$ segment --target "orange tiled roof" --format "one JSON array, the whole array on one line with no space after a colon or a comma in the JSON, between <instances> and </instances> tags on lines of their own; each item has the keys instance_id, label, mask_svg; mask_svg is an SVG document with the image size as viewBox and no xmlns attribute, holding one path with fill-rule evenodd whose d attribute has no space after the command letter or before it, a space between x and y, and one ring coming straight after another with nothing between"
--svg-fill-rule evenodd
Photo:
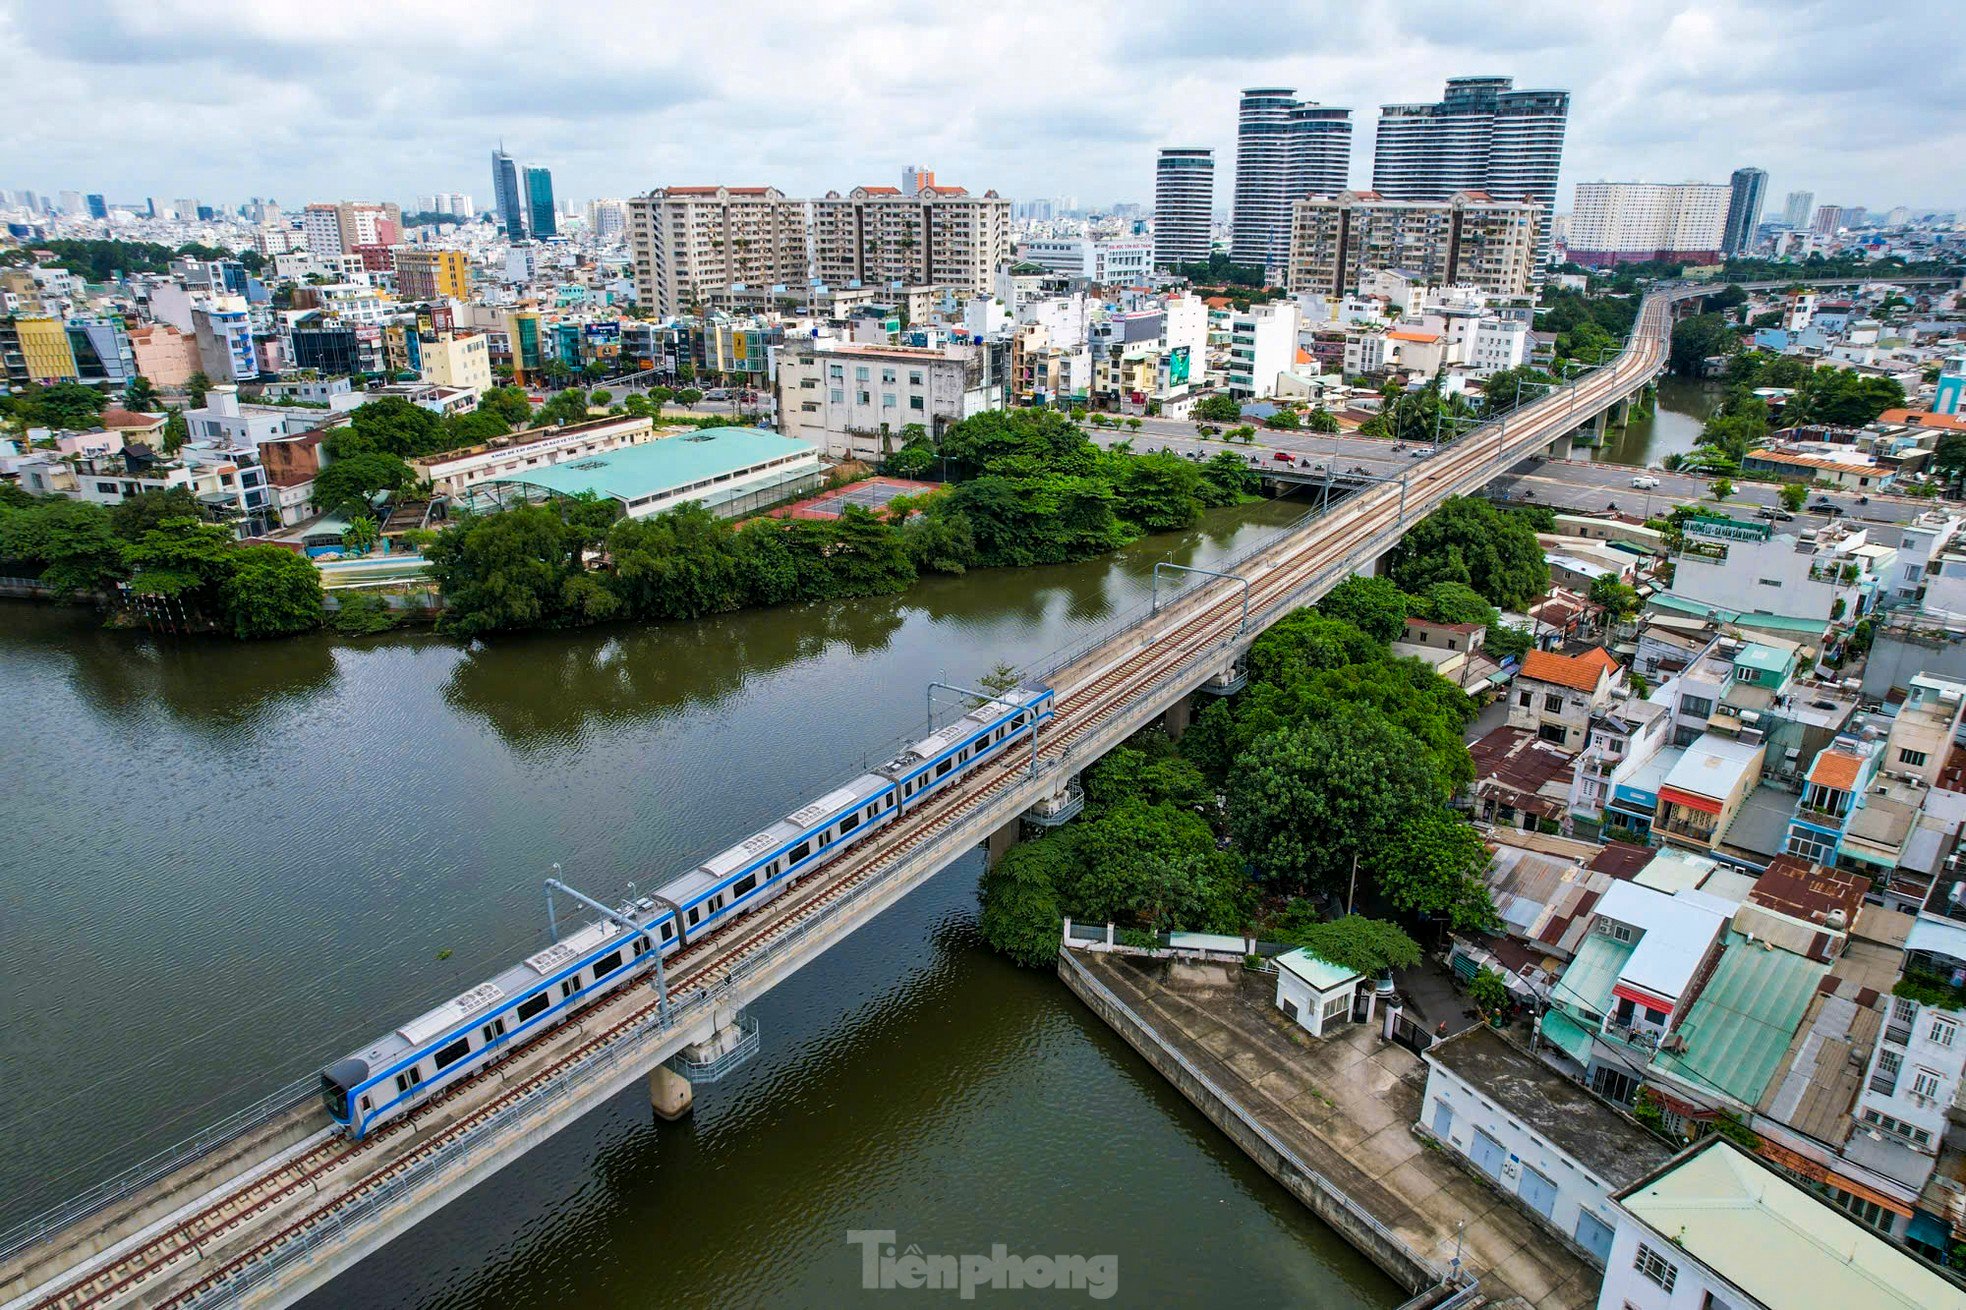
<instances>
[{"instance_id":1,"label":"orange tiled roof","mask_svg":"<svg viewBox=\"0 0 1966 1310\"><path fill-rule=\"evenodd\" d=\"M1899 408L1885 410L1879 416L1878 422L1890 424L1905 424L1922 427L1966 431L1966 419L1958 415L1950 415Z\"/></svg>"},{"instance_id":2,"label":"orange tiled roof","mask_svg":"<svg viewBox=\"0 0 1966 1310\"><path fill-rule=\"evenodd\" d=\"M1427 332L1401 331L1390 331L1385 334L1389 339L1420 343L1433 343L1440 340L1440 334Z\"/></svg>"},{"instance_id":3,"label":"orange tiled roof","mask_svg":"<svg viewBox=\"0 0 1966 1310\"><path fill-rule=\"evenodd\" d=\"M1547 682L1586 692L1594 691L1607 668L1616 669L1616 663L1600 648L1584 655L1568 656L1546 651L1532 650L1525 655L1520 676L1533 680Z\"/></svg>"},{"instance_id":4,"label":"orange tiled roof","mask_svg":"<svg viewBox=\"0 0 1966 1310\"><path fill-rule=\"evenodd\" d=\"M1810 782L1834 789L1848 791L1854 788L1865 760L1861 757L1827 749L1818 754L1810 774Z\"/></svg>"}]
</instances>

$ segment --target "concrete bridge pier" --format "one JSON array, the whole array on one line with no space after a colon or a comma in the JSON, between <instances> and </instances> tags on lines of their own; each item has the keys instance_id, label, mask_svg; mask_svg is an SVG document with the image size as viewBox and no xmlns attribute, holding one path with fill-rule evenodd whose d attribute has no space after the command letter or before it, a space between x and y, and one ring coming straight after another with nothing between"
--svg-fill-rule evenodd
<instances>
[{"instance_id":1,"label":"concrete bridge pier","mask_svg":"<svg viewBox=\"0 0 1966 1310\"><path fill-rule=\"evenodd\" d=\"M693 1086L688 1080L664 1063L656 1066L649 1074L649 1089L652 1108L657 1116L666 1121L676 1121L688 1115L693 1107Z\"/></svg>"},{"instance_id":2,"label":"concrete bridge pier","mask_svg":"<svg viewBox=\"0 0 1966 1310\"><path fill-rule=\"evenodd\" d=\"M1162 725L1169 738L1177 741L1191 724L1193 719L1193 695L1187 695L1179 699L1166 710L1162 716Z\"/></svg>"},{"instance_id":3,"label":"concrete bridge pier","mask_svg":"<svg viewBox=\"0 0 1966 1310\"><path fill-rule=\"evenodd\" d=\"M990 834L985 843L986 857L986 867L994 867L1021 838L1023 821L1020 815L1006 823Z\"/></svg>"}]
</instances>

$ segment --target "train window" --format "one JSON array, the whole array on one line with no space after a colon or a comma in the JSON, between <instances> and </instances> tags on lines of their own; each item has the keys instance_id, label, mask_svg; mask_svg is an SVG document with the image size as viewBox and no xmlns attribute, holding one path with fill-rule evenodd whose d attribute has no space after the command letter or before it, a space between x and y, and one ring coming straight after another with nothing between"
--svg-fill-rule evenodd
<instances>
[{"instance_id":1,"label":"train window","mask_svg":"<svg viewBox=\"0 0 1966 1310\"><path fill-rule=\"evenodd\" d=\"M572 998L579 985L579 976L577 972L561 983L561 997L566 998Z\"/></svg>"},{"instance_id":2,"label":"train window","mask_svg":"<svg viewBox=\"0 0 1966 1310\"><path fill-rule=\"evenodd\" d=\"M618 968L621 962L621 951L616 951L596 961L593 966L594 977L597 981Z\"/></svg>"},{"instance_id":3,"label":"train window","mask_svg":"<svg viewBox=\"0 0 1966 1310\"><path fill-rule=\"evenodd\" d=\"M414 1065L403 1072L398 1074L395 1080L399 1093L406 1093L411 1089L419 1085L422 1080L420 1065Z\"/></svg>"},{"instance_id":4,"label":"train window","mask_svg":"<svg viewBox=\"0 0 1966 1310\"><path fill-rule=\"evenodd\" d=\"M481 1033L484 1042L488 1044L505 1034L506 1024L502 1016L492 1020L482 1028Z\"/></svg>"},{"instance_id":5,"label":"train window","mask_svg":"<svg viewBox=\"0 0 1966 1310\"><path fill-rule=\"evenodd\" d=\"M466 1057L470 1052L469 1038L460 1038L438 1050L433 1058L436 1069L440 1071Z\"/></svg>"},{"instance_id":6,"label":"train window","mask_svg":"<svg viewBox=\"0 0 1966 1310\"><path fill-rule=\"evenodd\" d=\"M753 874L740 879L732 888L732 896L740 897L752 891L757 886L757 876Z\"/></svg>"},{"instance_id":7,"label":"train window","mask_svg":"<svg viewBox=\"0 0 1966 1310\"><path fill-rule=\"evenodd\" d=\"M857 811L842 819L839 824L839 835L843 836L858 826L861 821L861 817Z\"/></svg>"},{"instance_id":8,"label":"train window","mask_svg":"<svg viewBox=\"0 0 1966 1310\"><path fill-rule=\"evenodd\" d=\"M673 920L669 921L665 921L661 926L660 935L662 940L666 942L674 937L675 927Z\"/></svg>"},{"instance_id":9,"label":"train window","mask_svg":"<svg viewBox=\"0 0 1966 1310\"><path fill-rule=\"evenodd\" d=\"M649 940L645 937L637 937L634 942L633 955L638 958L647 953L649 949Z\"/></svg>"},{"instance_id":10,"label":"train window","mask_svg":"<svg viewBox=\"0 0 1966 1310\"><path fill-rule=\"evenodd\" d=\"M687 925L692 927L697 925L701 917L702 912L701 907L691 907L686 914L686 921Z\"/></svg>"},{"instance_id":11,"label":"train window","mask_svg":"<svg viewBox=\"0 0 1966 1310\"><path fill-rule=\"evenodd\" d=\"M951 760L945 759L936 767L934 775L937 779L948 773L952 767L954 762Z\"/></svg>"},{"instance_id":12,"label":"train window","mask_svg":"<svg viewBox=\"0 0 1966 1310\"><path fill-rule=\"evenodd\" d=\"M372 1107L371 1097L366 1094L359 1098L358 1105L361 1112L365 1114L371 1111Z\"/></svg>"},{"instance_id":13,"label":"train window","mask_svg":"<svg viewBox=\"0 0 1966 1310\"><path fill-rule=\"evenodd\" d=\"M550 998L546 993L542 992L527 998L516 1007L516 1014L520 1023L527 1022L544 1011L550 1005Z\"/></svg>"},{"instance_id":14,"label":"train window","mask_svg":"<svg viewBox=\"0 0 1966 1310\"><path fill-rule=\"evenodd\" d=\"M805 860L811 854L812 842L808 839L795 846L789 854L790 861L795 864Z\"/></svg>"}]
</instances>

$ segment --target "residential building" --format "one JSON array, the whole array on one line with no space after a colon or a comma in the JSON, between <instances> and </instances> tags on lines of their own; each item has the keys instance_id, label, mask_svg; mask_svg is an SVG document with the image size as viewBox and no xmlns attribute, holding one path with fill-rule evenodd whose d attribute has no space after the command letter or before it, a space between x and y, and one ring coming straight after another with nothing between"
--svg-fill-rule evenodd
<instances>
[{"instance_id":1,"label":"residential building","mask_svg":"<svg viewBox=\"0 0 1966 1310\"><path fill-rule=\"evenodd\" d=\"M420 478L429 481L437 494L457 497L481 482L515 477L533 469L604 454L658 439L651 418L618 417L520 433L480 445L412 459L408 462Z\"/></svg>"},{"instance_id":2,"label":"residential building","mask_svg":"<svg viewBox=\"0 0 1966 1310\"><path fill-rule=\"evenodd\" d=\"M1788 193L1785 201L1782 222L1786 228L1798 230L1807 226L1811 214L1814 201L1814 193L1809 191L1793 191Z\"/></svg>"},{"instance_id":3,"label":"residential building","mask_svg":"<svg viewBox=\"0 0 1966 1310\"><path fill-rule=\"evenodd\" d=\"M542 375L549 359L543 315L535 310L518 310L505 315L505 334L514 383L523 386L531 379Z\"/></svg>"},{"instance_id":4,"label":"residential building","mask_svg":"<svg viewBox=\"0 0 1966 1310\"><path fill-rule=\"evenodd\" d=\"M1732 257L1752 253L1764 203L1768 175L1765 170L1750 167L1734 170L1730 180L1730 191L1722 242L1722 254Z\"/></svg>"},{"instance_id":5,"label":"residential building","mask_svg":"<svg viewBox=\"0 0 1966 1310\"><path fill-rule=\"evenodd\" d=\"M1016 262L1036 264L1051 272L1101 285L1124 285L1143 282L1154 266L1152 242L1130 239L1111 240L1086 237L1034 238L1017 243Z\"/></svg>"},{"instance_id":6,"label":"residential building","mask_svg":"<svg viewBox=\"0 0 1966 1310\"><path fill-rule=\"evenodd\" d=\"M1966 419L1966 353L1952 353L1944 358L1936 386L1935 397L1930 408L1930 413Z\"/></svg>"},{"instance_id":7,"label":"residential building","mask_svg":"<svg viewBox=\"0 0 1966 1310\"><path fill-rule=\"evenodd\" d=\"M1597 1302L1598 1310L1852 1310L1963 1310L1966 1290L1868 1229L1854 1217L1717 1134L1713 1134L1614 1197L1615 1229Z\"/></svg>"},{"instance_id":8,"label":"residential building","mask_svg":"<svg viewBox=\"0 0 1966 1310\"><path fill-rule=\"evenodd\" d=\"M235 382L255 379L260 372L249 311L243 298L222 295L192 308L192 324L202 370L212 382Z\"/></svg>"},{"instance_id":9,"label":"residential building","mask_svg":"<svg viewBox=\"0 0 1966 1310\"><path fill-rule=\"evenodd\" d=\"M550 170L543 166L528 166L524 169L525 201L529 231L533 239L548 239L557 235L557 218Z\"/></svg>"},{"instance_id":10,"label":"residential building","mask_svg":"<svg viewBox=\"0 0 1966 1310\"><path fill-rule=\"evenodd\" d=\"M1468 346L1466 358L1469 372L1476 378L1486 378L1495 373L1523 366L1529 360L1531 325L1520 320L1484 316L1476 322Z\"/></svg>"},{"instance_id":11,"label":"residential building","mask_svg":"<svg viewBox=\"0 0 1966 1310\"><path fill-rule=\"evenodd\" d=\"M1351 1022L1355 994L1364 977L1358 970L1332 963L1302 947L1275 956L1277 983L1275 1003L1285 1016L1315 1037L1323 1037L1327 1030Z\"/></svg>"},{"instance_id":12,"label":"residential building","mask_svg":"<svg viewBox=\"0 0 1966 1310\"><path fill-rule=\"evenodd\" d=\"M937 438L950 426L977 413L1000 409L1006 404L1012 352L1009 342L985 342L929 348L855 344L823 339L786 345L779 353L776 396L781 432L812 444L830 458L854 458L876 463L904 445L903 429L920 424L927 436Z\"/></svg>"},{"instance_id":13,"label":"residential building","mask_svg":"<svg viewBox=\"0 0 1966 1310\"><path fill-rule=\"evenodd\" d=\"M909 195L917 194L923 188L936 186L935 172L926 165L911 165L904 168L902 176L902 192Z\"/></svg>"},{"instance_id":14,"label":"residential building","mask_svg":"<svg viewBox=\"0 0 1966 1310\"><path fill-rule=\"evenodd\" d=\"M1601 1266L1609 1257L1617 1218L1611 1197L1664 1164L1672 1152L1657 1136L1481 1023L1423 1051L1428 1073L1418 1128L1440 1146L1464 1156L1496 1186L1576 1242Z\"/></svg>"},{"instance_id":15,"label":"residential building","mask_svg":"<svg viewBox=\"0 0 1966 1310\"><path fill-rule=\"evenodd\" d=\"M307 204L303 214L302 233L308 254L316 260L327 261L341 255L355 252L362 247L389 246L401 240L402 225L400 207L393 203L344 202Z\"/></svg>"},{"instance_id":16,"label":"residential building","mask_svg":"<svg viewBox=\"0 0 1966 1310\"><path fill-rule=\"evenodd\" d=\"M735 285L805 287L807 276L806 224L803 204L770 187L699 186L662 188L630 200L629 246L633 255L636 296L641 305L663 317L678 315L700 304L714 304Z\"/></svg>"},{"instance_id":17,"label":"residential building","mask_svg":"<svg viewBox=\"0 0 1966 1310\"><path fill-rule=\"evenodd\" d=\"M128 333L136 371L157 387L165 389L181 387L201 368L196 338L165 325L131 328Z\"/></svg>"},{"instance_id":18,"label":"residential building","mask_svg":"<svg viewBox=\"0 0 1966 1310\"><path fill-rule=\"evenodd\" d=\"M482 333L441 332L424 336L421 340L421 374L424 381L440 387L466 390L479 397L494 385L488 338Z\"/></svg>"},{"instance_id":19,"label":"residential building","mask_svg":"<svg viewBox=\"0 0 1966 1310\"><path fill-rule=\"evenodd\" d=\"M516 242L525 240L527 235L525 198L521 188L518 165L501 147L492 153L492 179L496 218L508 241Z\"/></svg>"},{"instance_id":20,"label":"residential building","mask_svg":"<svg viewBox=\"0 0 1966 1310\"><path fill-rule=\"evenodd\" d=\"M1512 77L1450 78L1441 102L1382 105L1376 139L1371 189L1392 200L1442 201L1461 191L1482 191L1498 200L1527 202L1536 208L1535 266L1548 264L1555 196L1569 107L1567 90L1514 90Z\"/></svg>"},{"instance_id":21,"label":"residential building","mask_svg":"<svg viewBox=\"0 0 1966 1310\"><path fill-rule=\"evenodd\" d=\"M844 196L834 191L811 203L813 267L820 282L838 286L871 285L892 288L935 285L978 295L995 291L998 274L1011 264L1010 202L991 190L978 197L955 185L924 185L916 194L905 194L893 187L858 187Z\"/></svg>"},{"instance_id":22,"label":"residential building","mask_svg":"<svg viewBox=\"0 0 1966 1310\"><path fill-rule=\"evenodd\" d=\"M69 317L65 325L78 380L89 385L120 390L137 374L133 349L127 332L120 319L107 316L77 316Z\"/></svg>"},{"instance_id":23,"label":"residential building","mask_svg":"<svg viewBox=\"0 0 1966 1310\"><path fill-rule=\"evenodd\" d=\"M1512 688L1508 722L1513 727L1534 733L1542 740L1574 753L1585 749L1593 717L1605 709L1623 677L1623 670L1602 647L1574 656L1534 649L1526 654Z\"/></svg>"},{"instance_id":24,"label":"residential building","mask_svg":"<svg viewBox=\"0 0 1966 1310\"><path fill-rule=\"evenodd\" d=\"M1190 147L1162 148L1156 166L1154 237L1154 266L1165 269L1181 263L1207 262L1212 249L1210 231L1212 223L1214 184L1214 161L1211 149Z\"/></svg>"},{"instance_id":25,"label":"residential building","mask_svg":"<svg viewBox=\"0 0 1966 1310\"><path fill-rule=\"evenodd\" d=\"M57 317L17 315L0 322L0 358L4 358L6 377L15 386L30 382L45 384L76 380L78 374L71 342L63 320Z\"/></svg>"},{"instance_id":26,"label":"residential building","mask_svg":"<svg viewBox=\"0 0 1966 1310\"><path fill-rule=\"evenodd\" d=\"M1588 266L1606 266L1631 262L1717 263L1724 243L1731 192L1728 186L1703 183L1660 184L1632 182L1577 183L1566 250L1571 261Z\"/></svg>"},{"instance_id":27,"label":"residential building","mask_svg":"<svg viewBox=\"0 0 1966 1310\"><path fill-rule=\"evenodd\" d=\"M1834 237L1844 226L1844 207L1833 205L1824 205L1817 208L1810 229L1819 236Z\"/></svg>"},{"instance_id":28,"label":"residential building","mask_svg":"<svg viewBox=\"0 0 1966 1310\"><path fill-rule=\"evenodd\" d=\"M1347 187L1352 141L1351 110L1298 100L1292 88L1244 89L1239 108L1237 161L1232 223L1232 257L1239 263L1281 271L1290 255L1293 201L1306 194L1334 194Z\"/></svg>"},{"instance_id":29,"label":"residential building","mask_svg":"<svg viewBox=\"0 0 1966 1310\"><path fill-rule=\"evenodd\" d=\"M1228 392L1239 399L1261 399L1275 395L1279 375L1292 369L1296 362L1300 313L1294 301L1253 305L1249 311L1235 313L1230 317L1226 380Z\"/></svg>"},{"instance_id":30,"label":"residential building","mask_svg":"<svg viewBox=\"0 0 1966 1310\"><path fill-rule=\"evenodd\" d=\"M1371 272L1400 269L1440 285L1468 285L1499 296L1518 296L1528 291L1534 266L1536 209L1532 204L1498 201L1480 191L1455 192L1437 202L1392 200L1376 192L1343 191L1336 194L1307 196L1294 203L1286 286L1294 292L1343 297L1356 290Z\"/></svg>"},{"instance_id":31,"label":"residential building","mask_svg":"<svg viewBox=\"0 0 1966 1310\"><path fill-rule=\"evenodd\" d=\"M397 293L402 300L423 301L444 299L465 300L470 299L470 260L464 251L423 247L406 246L396 249L394 261Z\"/></svg>"},{"instance_id":32,"label":"residential building","mask_svg":"<svg viewBox=\"0 0 1966 1310\"><path fill-rule=\"evenodd\" d=\"M1767 745L1759 740L1730 739L1710 732L1686 746L1679 760L1665 773L1657 792L1659 806L1652 832L1671 844L1698 850L1715 849L1760 779Z\"/></svg>"},{"instance_id":33,"label":"residential building","mask_svg":"<svg viewBox=\"0 0 1966 1310\"><path fill-rule=\"evenodd\" d=\"M1787 629L1792 636L1814 624L1818 633L1834 619L1855 619L1871 610L1881 571L1888 572L1896 551L1871 547L1866 530L1832 527L1800 534L1774 534L1769 524L1725 519L1688 519L1680 548L1675 555L1673 581L1668 591L1654 596L1647 605L1712 616L1758 630Z\"/></svg>"}]
</instances>

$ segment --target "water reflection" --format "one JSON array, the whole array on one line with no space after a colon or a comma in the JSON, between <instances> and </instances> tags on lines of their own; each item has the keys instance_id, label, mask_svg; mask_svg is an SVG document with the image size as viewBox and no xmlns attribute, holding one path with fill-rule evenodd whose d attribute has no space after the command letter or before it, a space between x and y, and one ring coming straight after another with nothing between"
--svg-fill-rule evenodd
<instances>
[{"instance_id":1,"label":"water reflection","mask_svg":"<svg viewBox=\"0 0 1966 1310\"><path fill-rule=\"evenodd\" d=\"M339 676L333 644L325 638L298 638L268 645L242 643L222 638L138 634L102 628L87 610L57 611L9 602L0 651L10 651L18 638L22 657L65 660L68 679L89 708L127 729L139 728L158 709L189 730L217 739L251 734L269 717L330 692Z\"/></svg>"}]
</instances>

